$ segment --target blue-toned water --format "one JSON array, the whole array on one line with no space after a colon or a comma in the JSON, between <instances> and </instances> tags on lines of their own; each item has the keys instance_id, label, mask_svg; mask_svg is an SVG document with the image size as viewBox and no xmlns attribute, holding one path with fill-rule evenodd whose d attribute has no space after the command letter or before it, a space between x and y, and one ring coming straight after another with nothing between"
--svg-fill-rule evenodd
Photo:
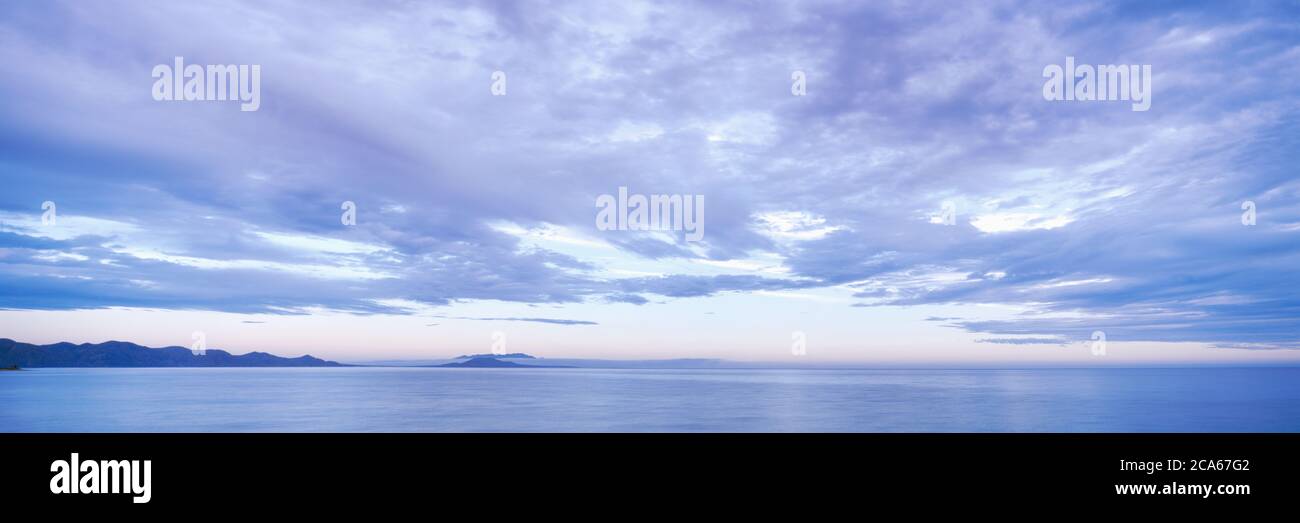
<instances>
[{"instance_id":1,"label":"blue-toned water","mask_svg":"<svg viewBox=\"0 0 1300 523\"><path fill-rule=\"evenodd\" d=\"M0 373L0 431L156 431L160 432L289 431L894 431L1088 432L1175 431L1300 432L1300 368L1158 369L948 370L697 370L306 368L282 369L219 368L215 369L39 369Z\"/></svg>"}]
</instances>

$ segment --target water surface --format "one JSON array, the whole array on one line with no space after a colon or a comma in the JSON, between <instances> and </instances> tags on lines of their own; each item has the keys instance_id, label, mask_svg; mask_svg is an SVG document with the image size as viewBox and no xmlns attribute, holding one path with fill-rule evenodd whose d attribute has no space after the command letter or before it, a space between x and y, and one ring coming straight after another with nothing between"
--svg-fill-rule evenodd
<instances>
[{"instance_id":1,"label":"water surface","mask_svg":"<svg viewBox=\"0 0 1300 523\"><path fill-rule=\"evenodd\" d=\"M397 368L175 368L169 369L39 369L0 373L0 432L107 432L382 431L644 431L1025 432L1300 432L1300 368L1064 369L1038 370L737 370L477 369Z\"/></svg>"}]
</instances>

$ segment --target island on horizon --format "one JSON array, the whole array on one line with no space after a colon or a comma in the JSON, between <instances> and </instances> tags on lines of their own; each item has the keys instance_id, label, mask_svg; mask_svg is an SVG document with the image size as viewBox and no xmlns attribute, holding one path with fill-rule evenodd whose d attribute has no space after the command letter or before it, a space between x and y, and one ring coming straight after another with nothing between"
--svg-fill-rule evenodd
<instances>
[{"instance_id":1,"label":"island on horizon","mask_svg":"<svg viewBox=\"0 0 1300 523\"><path fill-rule=\"evenodd\" d=\"M572 366L519 364L511 361L505 361L499 358L506 358L511 355L493 356L485 356L480 355L471 357L466 361L459 361L437 365L426 366L429 367L454 368L577 368ZM531 356L523 355L526 359L536 359Z\"/></svg>"}]
</instances>

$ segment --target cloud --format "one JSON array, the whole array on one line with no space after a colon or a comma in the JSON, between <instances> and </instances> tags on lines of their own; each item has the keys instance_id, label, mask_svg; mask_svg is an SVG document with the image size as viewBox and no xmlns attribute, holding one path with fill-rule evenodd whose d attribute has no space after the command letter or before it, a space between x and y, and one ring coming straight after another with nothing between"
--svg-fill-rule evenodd
<instances>
[{"instance_id":1,"label":"cloud","mask_svg":"<svg viewBox=\"0 0 1300 523\"><path fill-rule=\"evenodd\" d=\"M452 316L435 316L441 318L461 320L484 321L528 322L561 325L598 325L598 323L584 320L556 319L546 318L510 317L474 317Z\"/></svg>"},{"instance_id":2,"label":"cloud","mask_svg":"<svg viewBox=\"0 0 1300 523\"><path fill-rule=\"evenodd\" d=\"M1057 338L984 338L975 340L980 343L1007 344L1012 345L1041 345L1045 344L1056 345L1063 345L1067 342Z\"/></svg>"},{"instance_id":3,"label":"cloud","mask_svg":"<svg viewBox=\"0 0 1300 523\"><path fill-rule=\"evenodd\" d=\"M508 4L304 6L246 1L229 7L41 2L7 6L0 27L0 184L0 308L50 310L125 307L296 314L319 308L363 314L410 314L393 299L440 307L469 299L544 304L615 303L654 307L665 301L814 288L848 288L863 313L880 306L1013 304L1032 313L1006 319L972 317L937 320L994 339L1079 339L1103 329L1111 340L1200 342L1227 348L1300 346L1300 283L1299 76L1293 8L1267 5L1245 10L1212 3L1171 12L1145 3L1098 3L1064 10L1053 4L894 5L851 2L746 4ZM1040 95L1042 68L1068 55L1094 62L1151 63L1155 76L1152 110L1138 114L1119 104L1047 102ZM262 108L249 114L219 103L158 103L148 97L150 67L176 56L193 63L259 63L264 73ZM705 195L707 235L696 245L675 232L594 231L594 197L622 186L639 193ZM494 98L487 87L493 70L509 73L509 95ZM789 95L792 70L807 72L808 96ZM58 225L40 225L41 202L58 202ZM957 209L956 225L930 223L946 201ZM1240 204L1257 203L1258 225L1240 225ZM357 203L357 225L340 224L340 203ZM505 316L473 319L580 324L591 322ZM529 231L563 231L540 241Z\"/></svg>"}]
</instances>

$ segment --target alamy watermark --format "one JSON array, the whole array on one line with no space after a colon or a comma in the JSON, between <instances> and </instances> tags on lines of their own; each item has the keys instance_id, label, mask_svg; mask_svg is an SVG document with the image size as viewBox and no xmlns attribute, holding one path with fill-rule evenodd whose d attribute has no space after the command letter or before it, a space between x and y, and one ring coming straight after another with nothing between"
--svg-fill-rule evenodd
<instances>
[{"instance_id":1,"label":"alamy watermark","mask_svg":"<svg viewBox=\"0 0 1300 523\"><path fill-rule=\"evenodd\" d=\"M491 338L492 342L490 348L491 354L498 356L506 355L506 344L507 340L505 332L500 331L493 331L491 334Z\"/></svg>"},{"instance_id":2,"label":"alamy watermark","mask_svg":"<svg viewBox=\"0 0 1300 523\"><path fill-rule=\"evenodd\" d=\"M44 226L53 226L57 225L57 211L56 204L52 201L43 201L41 206L42 210L41 223Z\"/></svg>"},{"instance_id":3,"label":"alamy watermark","mask_svg":"<svg viewBox=\"0 0 1300 523\"><path fill-rule=\"evenodd\" d=\"M340 217L341 224L345 226L352 226L356 225L356 205L352 200L342 202L341 209L343 212Z\"/></svg>"},{"instance_id":4,"label":"alamy watermark","mask_svg":"<svg viewBox=\"0 0 1300 523\"><path fill-rule=\"evenodd\" d=\"M133 503L148 503L151 499L151 460L103 460L81 459L80 453L72 452L68 460L56 460L51 463L49 469L53 474L49 483L50 494L131 494Z\"/></svg>"},{"instance_id":5,"label":"alamy watermark","mask_svg":"<svg viewBox=\"0 0 1300 523\"><path fill-rule=\"evenodd\" d=\"M1074 56L1066 56L1064 66L1053 64L1046 66L1043 71L1043 77L1047 79L1043 87L1043 95L1046 100L1055 101L1131 101L1131 111L1146 111L1151 107L1152 87L1151 65L1076 65Z\"/></svg>"},{"instance_id":6,"label":"alamy watermark","mask_svg":"<svg viewBox=\"0 0 1300 523\"><path fill-rule=\"evenodd\" d=\"M791 334L791 354L794 356L807 356L807 337L805 331L793 331Z\"/></svg>"},{"instance_id":7,"label":"alamy watermark","mask_svg":"<svg viewBox=\"0 0 1300 523\"><path fill-rule=\"evenodd\" d=\"M152 89L153 99L157 101L241 101L240 111L257 111L260 107L260 65L185 65L183 57L176 56L173 65L159 64L152 69L152 76L155 80Z\"/></svg>"},{"instance_id":8,"label":"alamy watermark","mask_svg":"<svg viewBox=\"0 0 1300 523\"><path fill-rule=\"evenodd\" d=\"M493 96L505 96L507 93L507 76L505 72L498 70L491 73L491 78L490 91Z\"/></svg>"},{"instance_id":9,"label":"alamy watermark","mask_svg":"<svg viewBox=\"0 0 1300 523\"><path fill-rule=\"evenodd\" d=\"M1100 330L1092 331L1091 338L1092 341L1090 351L1093 356L1105 356L1107 348L1107 340L1105 332Z\"/></svg>"},{"instance_id":10,"label":"alamy watermark","mask_svg":"<svg viewBox=\"0 0 1300 523\"><path fill-rule=\"evenodd\" d=\"M952 226L956 224L957 218L957 208L955 203L951 201L944 201L941 206L939 215L931 218L931 223L941 224L947 226Z\"/></svg>"},{"instance_id":11,"label":"alamy watermark","mask_svg":"<svg viewBox=\"0 0 1300 523\"><path fill-rule=\"evenodd\" d=\"M191 348L192 353L196 356L205 356L207 348L206 335L203 331L193 331L191 337L192 341Z\"/></svg>"},{"instance_id":12,"label":"alamy watermark","mask_svg":"<svg viewBox=\"0 0 1300 523\"><path fill-rule=\"evenodd\" d=\"M619 187L617 196L606 194L596 197L596 206L599 210L596 216L597 230L686 231L686 241L700 241L704 234L704 195L657 194L648 196L640 194L629 194L627 187Z\"/></svg>"}]
</instances>

